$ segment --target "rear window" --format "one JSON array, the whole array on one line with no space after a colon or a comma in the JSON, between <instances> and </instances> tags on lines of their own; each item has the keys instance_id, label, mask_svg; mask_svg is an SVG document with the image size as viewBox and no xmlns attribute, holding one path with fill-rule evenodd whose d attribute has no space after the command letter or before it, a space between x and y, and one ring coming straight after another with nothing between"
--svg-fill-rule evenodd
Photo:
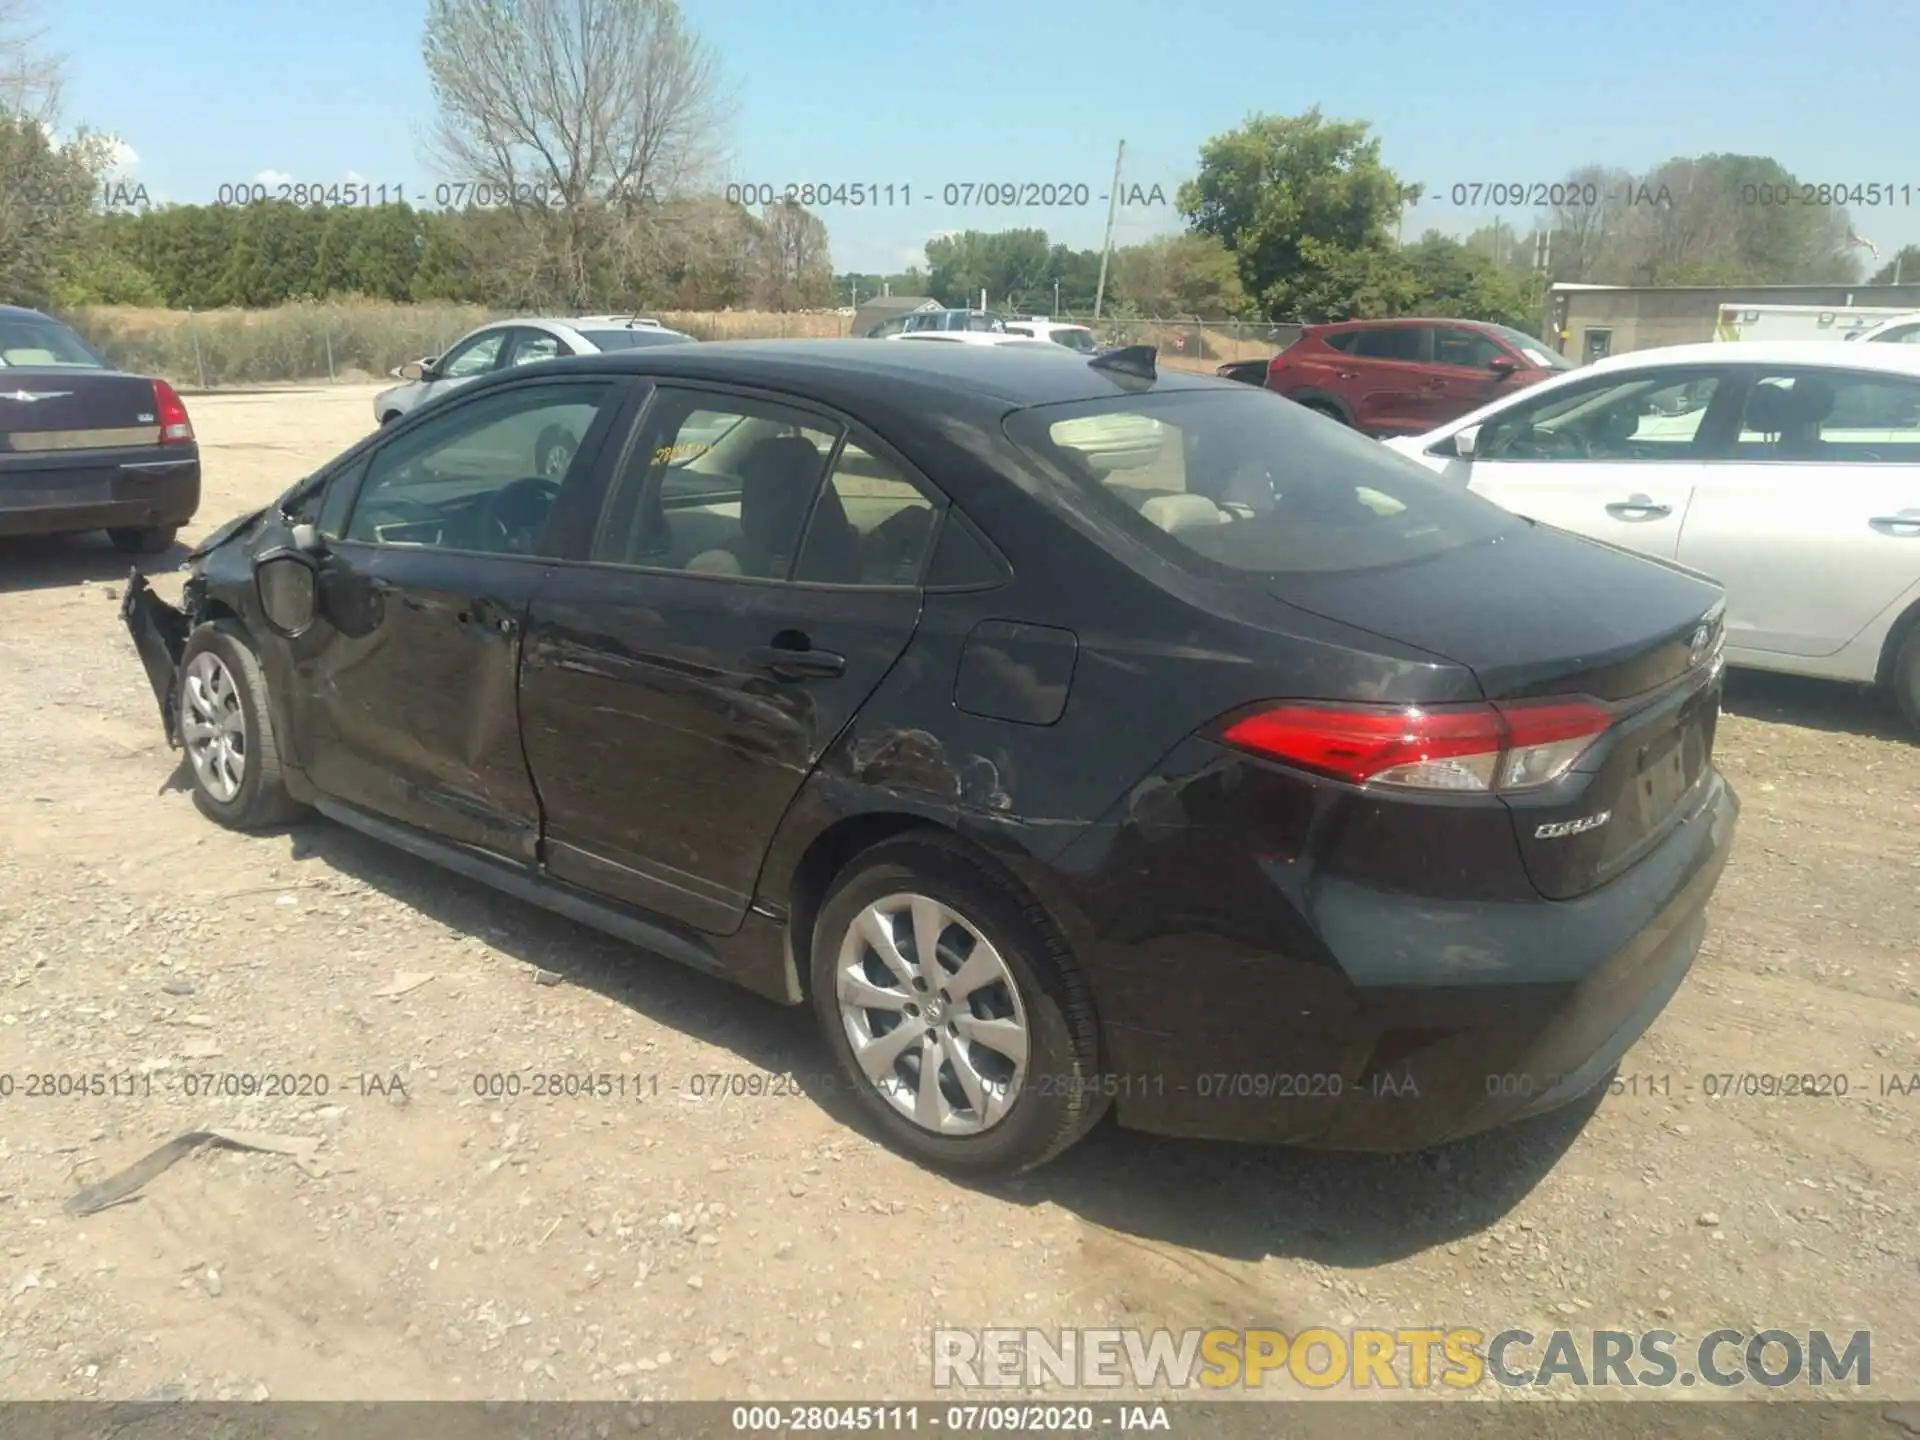
<instances>
[{"instance_id":1,"label":"rear window","mask_svg":"<svg viewBox=\"0 0 1920 1440\"><path fill-rule=\"evenodd\" d=\"M1017 446L1046 463L1125 531L1176 563L1201 573L1297 573L1370 569L1403 563L1487 541L1525 522L1382 445L1262 390L1176 392L1026 409L1009 416L1004 427Z\"/></svg>"},{"instance_id":2,"label":"rear window","mask_svg":"<svg viewBox=\"0 0 1920 1440\"><path fill-rule=\"evenodd\" d=\"M0 316L0 366L23 368L44 367L109 368L104 360L87 346L76 333L55 321L42 317Z\"/></svg>"}]
</instances>

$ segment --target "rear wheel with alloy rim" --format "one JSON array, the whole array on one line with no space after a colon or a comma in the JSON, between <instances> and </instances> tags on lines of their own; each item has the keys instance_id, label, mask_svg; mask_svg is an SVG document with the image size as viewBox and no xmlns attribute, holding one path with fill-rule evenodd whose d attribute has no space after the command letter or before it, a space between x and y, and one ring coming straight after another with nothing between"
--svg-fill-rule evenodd
<instances>
[{"instance_id":1,"label":"rear wheel with alloy rim","mask_svg":"<svg viewBox=\"0 0 1920 1440\"><path fill-rule=\"evenodd\" d=\"M201 625L191 636L182 657L177 704L179 735L192 772L194 804L206 815L228 828L249 829L284 823L305 812L286 791L273 734L265 679L243 631L229 621Z\"/></svg>"},{"instance_id":2,"label":"rear wheel with alloy rim","mask_svg":"<svg viewBox=\"0 0 1920 1440\"><path fill-rule=\"evenodd\" d=\"M1082 1136L1102 1114L1105 1098L1098 1080L1096 1027L1086 986L1045 913L988 864L945 836L915 837L886 843L862 856L830 890L815 925L810 973L817 1021L848 1085L891 1144L924 1163L978 1176L1014 1174L1049 1160Z\"/></svg>"}]
</instances>

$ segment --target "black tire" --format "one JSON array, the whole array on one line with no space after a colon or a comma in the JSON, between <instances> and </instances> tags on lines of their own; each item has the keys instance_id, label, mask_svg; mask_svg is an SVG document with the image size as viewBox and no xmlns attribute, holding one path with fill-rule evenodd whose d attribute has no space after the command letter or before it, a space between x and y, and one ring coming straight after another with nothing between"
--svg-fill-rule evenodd
<instances>
[{"instance_id":1,"label":"black tire","mask_svg":"<svg viewBox=\"0 0 1920 1440\"><path fill-rule=\"evenodd\" d=\"M380 418L380 425L384 427L392 424L401 418L401 412L397 411L389 411Z\"/></svg>"},{"instance_id":2,"label":"black tire","mask_svg":"<svg viewBox=\"0 0 1920 1440\"><path fill-rule=\"evenodd\" d=\"M1338 406L1326 401L1309 400L1302 402L1304 407L1344 425L1349 425L1348 419L1345 414Z\"/></svg>"},{"instance_id":3,"label":"black tire","mask_svg":"<svg viewBox=\"0 0 1920 1440\"><path fill-rule=\"evenodd\" d=\"M189 709L187 690L189 666L203 652L213 652L234 680L234 692L246 731L241 783L232 799L222 800L208 790L189 755L194 805L205 815L226 828L246 831L282 825L306 815L308 808L293 799L286 789L272 726L266 681L245 631L234 621L222 620L201 625L191 634L182 654L176 712L184 728Z\"/></svg>"},{"instance_id":4,"label":"black tire","mask_svg":"<svg viewBox=\"0 0 1920 1440\"><path fill-rule=\"evenodd\" d=\"M941 834L904 836L866 851L847 867L825 895L811 939L809 973L815 1017L844 1083L890 1145L921 1164L973 1179L1004 1178L1035 1168L1066 1150L1085 1135L1104 1114L1109 1100L1100 1084L1098 1029L1089 989L1046 911L964 845ZM903 891L928 896L964 917L996 948L1013 977L1027 1021L1029 1050L1026 1077L1005 1115L981 1132L963 1136L944 1136L920 1127L897 1110L858 1067L836 997L837 963L843 938L859 913L874 901Z\"/></svg>"},{"instance_id":5,"label":"black tire","mask_svg":"<svg viewBox=\"0 0 1920 1440\"><path fill-rule=\"evenodd\" d=\"M535 473L558 482L562 481L578 446L577 438L561 426L551 425L541 432L535 447ZM553 464L559 460L559 473L554 473Z\"/></svg>"},{"instance_id":6,"label":"black tire","mask_svg":"<svg viewBox=\"0 0 1920 1440\"><path fill-rule=\"evenodd\" d=\"M178 525L134 528L111 527L106 532L113 547L124 553L153 555L163 553L173 545L179 529Z\"/></svg>"},{"instance_id":7,"label":"black tire","mask_svg":"<svg viewBox=\"0 0 1920 1440\"><path fill-rule=\"evenodd\" d=\"M1895 697L1908 724L1916 733L1920 735L1920 622L1910 627L1896 655L1890 678Z\"/></svg>"}]
</instances>

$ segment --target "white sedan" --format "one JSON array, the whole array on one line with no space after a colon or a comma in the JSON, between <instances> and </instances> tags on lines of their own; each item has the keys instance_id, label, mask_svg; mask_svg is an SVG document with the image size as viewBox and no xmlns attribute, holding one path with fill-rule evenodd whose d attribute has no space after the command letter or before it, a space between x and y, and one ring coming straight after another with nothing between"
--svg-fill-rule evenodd
<instances>
[{"instance_id":1,"label":"white sedan","mask_svg":"<svg viewBox=\"0 0 1920 1440\"><path fill-rule=\"evenodd\" d=\"M1920 730L1920 347L1895 344L1754 342L1736 347L1707 344L1628 352L1567 373L1422 434L1387 440L1385 444L1518 514L1710 574L1727 588L1727 660L1734 665L1887 686Z\"/></svg>"}]
</instances>

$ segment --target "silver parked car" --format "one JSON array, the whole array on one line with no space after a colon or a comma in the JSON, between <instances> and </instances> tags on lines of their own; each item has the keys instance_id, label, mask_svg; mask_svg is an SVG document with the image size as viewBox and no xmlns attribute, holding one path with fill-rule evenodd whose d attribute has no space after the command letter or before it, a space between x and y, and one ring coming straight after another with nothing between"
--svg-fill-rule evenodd
<instances>
[{"instance_id":1,"label":"silver parked car","mask_svg":"<svg viewBox=\"0 0 1920 1440\"><path fill-rule=\"evenodd\" d=\"M657 320L631 315L594 315L563 318L517 318L491 322L464 335L438 357L426 357L397 367L390 373L404 383L378 393L373 401L376 420L384 426L429 401L483 375L547 359L664 344L693 342L693 336L662 326ZM564 474L565 460L555 455L552 460Z\"/></svg>"}]
</instances>

